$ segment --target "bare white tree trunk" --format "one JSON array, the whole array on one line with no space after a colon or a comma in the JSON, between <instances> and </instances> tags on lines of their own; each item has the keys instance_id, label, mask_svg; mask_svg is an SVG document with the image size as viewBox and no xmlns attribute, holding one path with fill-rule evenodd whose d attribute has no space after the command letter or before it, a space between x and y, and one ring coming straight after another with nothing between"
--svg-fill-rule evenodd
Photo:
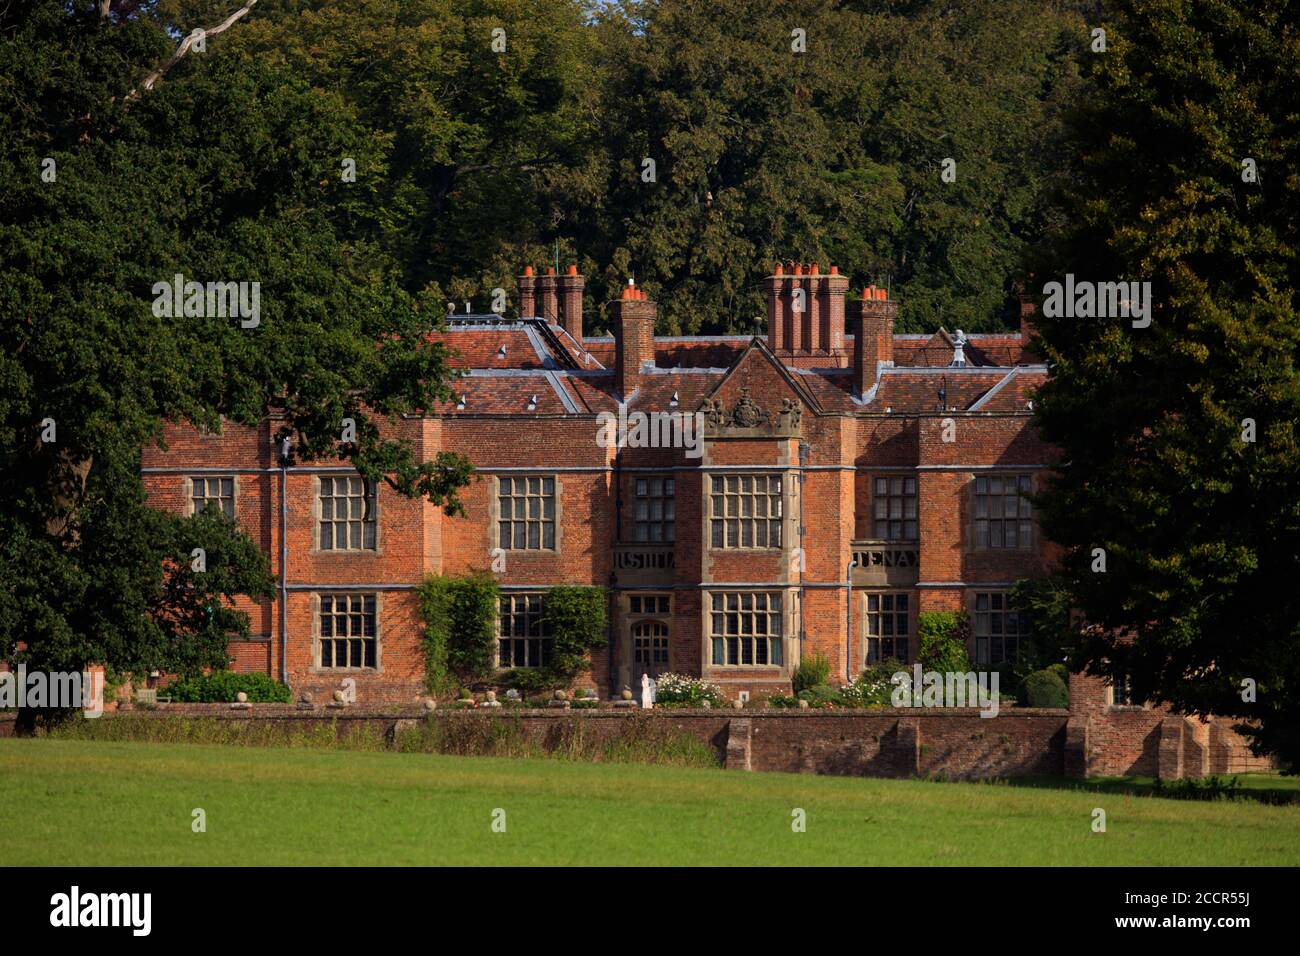
<instances>
[{"instance_id":1,"label":"bare white tree trunk","mask_svg":"<svg viewBox=\"0 0 1300 956\"><path fill-rule=\"evenodd\" d=\"M246 4L234 12L223 21L215 26L193 32L185 37L171 56L164 64L147 76L141 84L127 95L126 103L138 99L141 94L151 89L160 78L186 55L199 37L207 38L222 33L244 16L256 5L257 0L249 0ZM103 8L106 15L109 0L104 0Z\"/></svg>"}]
</instances>

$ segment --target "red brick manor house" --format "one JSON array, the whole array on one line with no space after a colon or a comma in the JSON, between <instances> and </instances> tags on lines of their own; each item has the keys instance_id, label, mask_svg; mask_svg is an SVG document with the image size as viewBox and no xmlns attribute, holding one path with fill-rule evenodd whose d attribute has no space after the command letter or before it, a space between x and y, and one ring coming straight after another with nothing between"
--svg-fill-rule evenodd
<instances>
[{"instance_id":1,"label":"red brick manor house","mask_svg":"<svg viewBox=\"0 0 1300 956\"><path fill-rule=\"evenodd\" d=\"M593 660L592 679L605 696L666 669L705 676L736 697L785 689L802 655L821 651L833 662L833 679L847 679L878 658L914 659L917 612L965 608L972 614L974 661L995 664L1015 653L1021 622L1008 605L1008 589L1017 579L1042 573L1048 553L1027 498L1054 457L1030 427L1032 392L1046 374L1019 334L894 334L897 303L876 287L850 298L846 277L811 266L779 267L767 280L767 340L741 336L655 337L656 304L631 284L609 308L613 339L583 336L583 277L575 273L519 276L519 320L494 315L453 318L442 337L466 369L451 403L397 429L426 456L445 449L467 454L481 477L464 491L467 517L447 518L438 508L379 487L367 503L362 481L346 468L282 463L272 440L276 422L207 436L183 425L169 428L166 450L147 448L141 465L152 501L181 510L215 505L234 515L268 553L280 582L277 600L252 606L254 641L232 644L233 667L266 671L301 691L331 692L345 675L355 678L358 703L412 703L422 692L421 624L414 589L426 575L495 568L501 587L500 666L535 666L547 652L537 616L548 586L597 583L611 589L609 647ZM601 422L622 413L685 413L703 427L686 448L655 441L600 442Z\"/></svg>"}]
</instances>

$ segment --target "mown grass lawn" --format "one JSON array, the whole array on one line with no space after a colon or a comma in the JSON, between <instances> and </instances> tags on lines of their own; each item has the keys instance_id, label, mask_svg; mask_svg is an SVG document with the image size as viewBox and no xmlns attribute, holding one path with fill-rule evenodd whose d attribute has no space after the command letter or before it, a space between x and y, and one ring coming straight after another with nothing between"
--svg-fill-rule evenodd
<instances>
[{"instance_id":1,"label":"mown grass lawn","mask_svg":"<svg viewBox=\"0 0 1300 956\"><path fill-rule=\"evenodd\" d=\"M0 741L0 865L512 864L535 865L709 864L716 865L846 864L857 865L1295 865L1300 863L1300 806L1268 806L1249 801L1179 801L1121 794L1008 786L843 778L644 766L408 754L36 739ZM206 833L191 831L193 809L206 811ZM1091 830L1095 807L1106 810L1106 833ZM792 832L793 809L806 811L806 832ZM505 810L506 833L492 832L493 810Z\"/></svg>"}]
</instances>

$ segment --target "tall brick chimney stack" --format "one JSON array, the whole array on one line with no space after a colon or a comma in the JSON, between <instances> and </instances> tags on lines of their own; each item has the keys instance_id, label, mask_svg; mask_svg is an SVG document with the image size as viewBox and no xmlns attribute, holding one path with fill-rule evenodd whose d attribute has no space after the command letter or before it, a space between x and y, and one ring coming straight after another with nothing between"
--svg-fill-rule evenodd
<instances>
[{"instance_id":1,"label":"tall brick chimney stack","mask_svg":"<svg viewBox=\"0 0 1300 956\"><path fill-rule=\"evenodd\" d=\"M764 282L767 293L768 343L773 352L787 354L826 353L844 348L845 295L848 288L848 281L833 265L829 274L821 274L817 264L793 264L791 273L787 274L782 264L777 263L773 274L766 277ZM802 311L795 311L798 300L795 290L802 290Z\"/></svg>"},{"instance_id":2,"label":"tall brick chimney stack","mask_svg":"<svg viewBox=\"0 0 1300 956\"><path fill-rule=\"evenodd\" d=\"M517 277L517 286L519 294L519 314L521 318L534 316L536 308L535 291L536 278L534 274L534 269L530 264L523 267L523 273Z\"/></svg>"},{"instance_id":3,"label":"tall brick chimney stack","mask_svg":"<svg viewBox=\"0 0 1300 956\"><path fill-rule=\"evenodd\" d=\"M1020 337L1023 345L1027 345L1034 332L1032 319L1036 312L1036 307L1030 296L1022 291L1019 295L1019 305Z\"/></svg>"},{"instance_id":4,"label":"tall brick chimney stack","mask_svg":"<svg viewBox=\"0 0 1300 956\"><path fill-rule=\"evenodd\" d=\"M858 397L865 396L877 382L878 362L893 364L893 338L897 307L897 301L887 299L887 290L870 286L864 291L862 299L848 301L848 315L854 331L854 350L853 361L854 390Z\"/></svg>"},{"instance_id":5,"label":"tall brick chimney stack","mask_svg":"<svg viewBox=\"0 0 1300 956\"><path fill-rule=\"evenodd\" d=\"M557 277L563 328L578 343L582 342L583 325L582 316L583 292L585 285L585 278L578 273L577 266L570 264L567 270L567 274Z\"/></svg>"},{"instance_id":6,"label":"tall brick chimney stack","mask_svg":"<svg viewBox=\"0 0 1300 956\"><path fill-rule=\"evenodd\" d=\"M766 277L764 281L767 295L767 339L769 348L775 353L787 352L791 334L789 326L790 292L790 283L785 274L783 264L779 262L775 266L774 273Z\"/></svg>"},{"instance_id":7,"label":"tall brick chimney stack","mask_svg":"<svg viewBox=\"0 0 1300 956\"><path fill-rule=\"evenodd\" d=\"M643 366L654 366L654 327L657 311L656 303L647 299L643 290L638 289L630 279L620 299L612 301L607 306L615 337L615 377L617 394L624 401L639 385Z\"/></svg>"},{"instance_id":8,"label":"tall brick chimney stack","mask_svg":"<svg viewBox=\"0 0 1300 956\"><path fill-rule=\"evenodd\" d=\"M557 292L558 282L554 267L547 267L545 275L537 277L536 284L540 306L539 315L549 324L554 324L558 322L559 317L557 301Z\"/></svg>"},{"instance_id":9,"label":"tall brick chimney stack","mask_svg":"<svg viewBox=\"0 0 1300 956\"><path fill-rule=\"evenodd\" d=\"M815 333L817 326L816 303L817 281L815 277L818 265L814 263L807 266L797 265L795 269L796 275L803 275L800 285L804 293L801 312L795 314L796 340L792 344L795 352L809 352L815 350Z\"/></svg>"},{"instance_id":10,"label":"tall brick chimney stack","mask_svg":"<svg viewBox=\"0 0 1300 956\"><path fill-rule=\"evenodd\" d=\"M849 284L847 277L840 275L837 266L832 265L828 276L824 277L820 294L823 298L823 303L819 309L821 320L819 336L823 349L829 352L837 352L843 349L845 344L845 298Z\"/></svg>"}]
</instances>

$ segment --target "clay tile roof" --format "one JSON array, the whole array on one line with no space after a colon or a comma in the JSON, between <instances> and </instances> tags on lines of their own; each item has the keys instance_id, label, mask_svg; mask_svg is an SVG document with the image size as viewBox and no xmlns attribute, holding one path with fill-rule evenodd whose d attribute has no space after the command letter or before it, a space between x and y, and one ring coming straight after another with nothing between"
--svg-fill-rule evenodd
<instances>
[{"instance_id":1,"label":"clay tile roof","mask_svg":"<svg viewBox=\"0 0 1300 956\"><path fill-rule=\"evenodd\" d=\"M590 413L598 413L604 411L613 412L617 410L619 402L615 392L615 379L613 375L573 377L564 379L564 384L575 397L579 407Z\"/></svg>"},{"instance_id":2,"label":"clay tile roof","mask_svg":"<svg viewBox=\"0 0 1300 956\"><path fill-rule=\"evenodd\" d=\"M905 370L886 373L881 378L874 397L869 407L875 410L891 408L893 412L913 414L939 411L939 391L942 385L946 390L946 405L959 411L966 410L1007 375L1007 369L993 369L987 374L963 372L949 375L909 373Z\"/></svg>"},{"instance_id":3,"label":"clay tile roof","mask_svg":"<svg viewBox=\"0 0 1300 956\"><path fill-rule=\"evenodd\" d=\"M744 350L750 338L746 336L720 338L702 337L691 341L657 339L655 343L655 364L660 368L728 368Z\"/></svg>"},{"instance_id":4,"label":"clay tile roof","mask_svg":"<svg viewBox=\"0 0 1300 956\"><path fill-rule=\"evenodd\" d=\"M853 377L850 369L811 374L801 374L799 380L814 396L827 412L850 412L861 408L853 399Z\"/></svg>"},{"instance_id":5,"label":"clay tile roof","mask_svg":"<svg viewBox=\"0 0 1300 956\"><path fill-rule=\"evenodd\" d=\"M1028 364L1038 361L1036 357L1026 352L1018 334L984 334L976 333L967 337L964 353L968 366L1008 367L1020 364ZM895 336L894 345L894 362L896 367L942 367L951 364L954 348L953 337L943 328L927 338Z\"/></svg>"},{"instance_id":6,"label":"clay tile roof","mask_svg":"<svg viewBox=\"0 0 1300 956\"><path fill-rule=\"evenodd\" d=\"M1028 403L1045 380L1045 374L1040 370L1031 370L1017 369L977 402L977 411L988 412L1024 412Z\"/></svg>"},{"instance_id":7,"label":"clay tile roof","mask_svg":"<svg viewBox=\"0 0 1300 956\"><path fill-rule=\"evenodd\" d=\"M615 364L615 344L612 338L589 338L584 336L583 347L600 362L605 368L613 368Z\"/></svg>"},{"instance_id":8,"label":"clay tile roof","mask_svg":"<svg viewBox=\"0 0 1300 956\"><path fill-rule=\"evenodd\" d=\"M1035 363L1039 361L1038 357L1028 352L1018 334L1005 335L976 335L971 337L967 347L967 355L973 347L987 362L979 363L1001 366L1010 366Z\"/></svg>"},{"instance_id":9,"label":"clay tile roof","mask_svg":"<svg viewBox=\"0 0 1300 956\"><path fill-rule=\"evenodd\" d=\"M564 414L569 410L546 374L504 377L462 377L452 383L452 390L456 398L435 408L435 413L450 416L465 414L553 415ZM528 405L535 394L537 403L536 409L529 411ZM458 408L459 398L464 395L465 408Z\"/></svg>"},{"instance_id":10,"label":"clay tile roof","mask_svg":"<svg viewBox=\"0 0 1300 956\"><path fill-rule=\"evenodd\" d=\"M723 377L722 373L711 374L679 373L668 373L644 375L640 380L640 385L630 402L630 408L643 411L668 411L691 412L697 411L704 400ZM674 407L671 403L674 392L678 397L678 405Z\"/></svg>"},{"instance_id":11,"label":"clay tile roof","mask_svg":"<svg viewBox=\"0 0 1300 956\"><path fill-rule=\"evenodd\" d=\"M524 328L505 327L497 329L453 328L446 331L432 333L430 339L444 343L452 351L451 364L458 368L500 369L511 368L543 368L545 363L544 357L539 355L534 340ZM506 355L500 356L500 347L506 345Z\"/></svg>"}]
</instances>

